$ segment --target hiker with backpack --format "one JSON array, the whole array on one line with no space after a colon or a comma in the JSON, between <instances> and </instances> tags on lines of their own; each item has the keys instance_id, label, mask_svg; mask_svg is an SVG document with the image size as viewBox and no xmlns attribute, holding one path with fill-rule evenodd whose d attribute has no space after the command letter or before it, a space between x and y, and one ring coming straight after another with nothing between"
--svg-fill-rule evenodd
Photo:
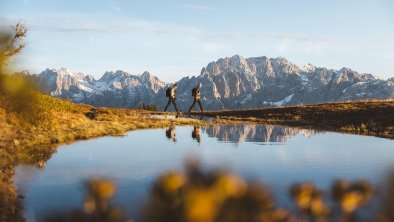
<instances>
[{"instance_id":1,"label":"hiker with backpack","mask_svg":"<svg viewBox=\"0 0 394 222\"><path fill-rule=\"evenodd\" d=\"M200 145L201 141L200 132L200 127L198 126L194 126L192 133L192 137L194 141L195 139Z\"/></svg>"},{"instance_id":2,"label":"hiker with backpack","mask_svg":"<svg viewBox=\"0 0 394 222\"><path fill-rule=\"evenodd\" d=\"M177 87L177 83L174 83L176 84L172 84L174 85L170 87L166 90L166 97L170 98L169 99L167 104L164 110L165 113L172 102L175 108L176 112L180 112L179 111L176 104L175 94Z\"/></svg>"},{"instance_id":3,"label":"hiker with backpack","mask_svg":"<svg viewBox=\"0 0 394 222\"><path fill-rule=\"evenodd\" d=\"M200 84L192 89L193 102L190 108L189 107L189 111L190 113L192 109L196 103L197 102L198 102L201 112L203 112L202 102L201 101L200 96L200 92L202 87L202 83L198 83Z\"/></svg>"},{"instance_id":4,"label":"hiker with backpack","mask_svg":"<svg viewBox=\"0 0 394 222\"><path fill-rule=\"evenodd\" d=\"M175 128L174 126L170 126L166 131L166 137L174 142L178 141L176 140L176 136L175 131L174 133Z\"/></svg>"}]
</instances>

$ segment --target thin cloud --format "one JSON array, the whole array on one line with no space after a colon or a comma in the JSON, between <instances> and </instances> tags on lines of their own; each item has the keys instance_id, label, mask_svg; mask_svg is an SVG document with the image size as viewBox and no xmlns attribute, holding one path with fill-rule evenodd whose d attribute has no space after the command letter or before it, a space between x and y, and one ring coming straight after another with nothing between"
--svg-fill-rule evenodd
<instances>
[{"instance_id":1,"label":"thin cloud","mask_svg":"<svg viewBox=\"0 0 394 222\"><path fill-rule=\"evenodd\" d=\"M23 18L31 31L64 32L97 32L128 36L135 33L143 33L156 41L161 39L160 35L165 35L174 39L186 50L192 51L201 56L210 56L225 55L231 53L240 53L249 52L257 53L261 50L275 54L284 55L291 53L300 53L312 55L328 55L337 53L368 56L373 57L392 58L393 54L389 53L389 49L394 49L394 39L387 37L361 37L357 38L336 36L313 36L294 33L268 32L223 32L200 29L192 26L185 26L169 23L151 21L140 19L128 19L120 22L114 21L105 21L101 22L94 19L85 18L83 19L79 16L67 16L43 15L40 17L29 17ZM1 16L0 21L5 20L9 22L18 21L20 18L9 16ZM368 54L377 52L377 49L386 49L380 53ZM151 47L163 47L158 44Z\"/></svg>"},{"instance_id":2,"label":"thin cloud","mask_svg":"<svg viewBox=\"0 0 394 222\"><path fill-rule=\"evenodd\" d=\"M117 12L121 12L121 8L118 6L114 4L111 6L111 7L113 11Z\"/></svg>"},{"instance_id":3,"label":"thin cloud","mask_svg":"<svg viewBox=\"0 0 394 222\"><path fill-rule=\"evenodd\" d=\"M206 5L189 4L182 4L181 6L184 8L195 10L204 11L213 10L214 8L210 6Z\"/></svg>"},{"instance_id":4,"label":"thin cloud","mask_svg":"<svg viewBox=\"0 0 394 222\"><path fill-rule=\"evenodd\" d=\"M179 35L206 43L206 45L228 45L249 42L250 44L259 43L266 39L281 41L284 45L281 50L284 52L290 41L293 44L305 43L317 45L345 45L349 48L375 46L380 45L385 46L394 47L394 39L386 37L364 38L356 38L329 36L314 36L292 33L268 32L228 33L203 30L192 26L184 26L168 23L156 22L140 19L129 19L125 21L118 22L108 21L101 22L70 18L70 16L44 16L38 17L27 17L23 19L32 30L52 31L77 32L93 32L116 33L123 33L148 32L158 34L172 34ZM4 23L11 23L20 20L20 17L6 16L1 16L0 21L7 21Z\"/></svg>"},{"instance_id":5,"label":"thin cloud","mask_svg":"<svg viewBox=\"0 0 394 222\"><path fill-rule=\"evenodd\" d=\"M116 12L121 12L122 11L118 4L116 3L118 2L112 1L111 2L111 9Z\"/></svg>"},{"instance_id":6,"label":"thin cloud","mask_svg":"<svg viewBox=\"0 0 394 222\"><path fill-rule=\"evenodd\" d=\"M286 52L288 50L289 46L290 42L289 44L289 40L290 39L286 38L284 39L283 39L281 43L279 48L279 52L282 54Z\"/></svg>"},{"instance_id":7,"label":"thin cloud","mask_svg":"<svg viewBox=\"0 0 394 222\"><path fill-rule=\"evenodd\" d=\"M154 22L138 19L129 19L125 21L117 22L116 23L107 21L101 22L93 21L95 22L67 17L44 16L40 17L26 17L25 19L27 25L33 30L47 31L80 32L92 32L115 33L130 33L144 31L159 34L173 34L171 33L186 35L197 35L201 32L197 28L186 26L182 26L158 22ZM1 16L0 21L4 21L11 24L15 22L18 18L11 16Z\"/></svg>"}]
</instances>

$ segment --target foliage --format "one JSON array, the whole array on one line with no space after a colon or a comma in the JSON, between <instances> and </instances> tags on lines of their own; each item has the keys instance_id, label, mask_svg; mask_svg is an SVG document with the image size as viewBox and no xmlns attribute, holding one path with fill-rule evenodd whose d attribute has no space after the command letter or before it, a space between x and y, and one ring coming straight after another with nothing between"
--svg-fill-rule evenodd
<instances>
[{"instance_id":1,"label":"foliage","mask_svg":"<svg viewBox=\"0 0 394 222\"><path fill-rule=\"evenodd\" d=\"M13 31L5 30L0 30L0 72L3 73L3 69L9 59L16 55L20 53L25 46L25 44L21 42L24 40L22 39L26 37L27 30L26 26L20 23L18 23L13 29Z\"/></svg>"},{"instance_id":2,"label":"foliage","mask_svg":"<svg viewBox=\"0 0 394 222\"><path fill-rule=\"evenodd\" d=\"M362 214L362 217L357 216L357 212L365 205L369 203L372 198L376 193L374 187L366 181L362 180L351 182L347 180L339 180L334 182L331 188L331 196L320 190L312 183L308 182L290 185L289 193L299 211L295 213L292 208L286 209L277 207L269 189L262 183L254 181L247 181L243 178L228 171L222 170L204 170L195 160L187 162L185 171L168 171L156 178L150 190L148 198L143 207L141 221L151 222L162 221L187 222L243 222L274 222L279 221L283 222L296 221L340 221L344 222L369 221L387 222L393 221L394 203L394 173L389 179L383 192L384 198L381 206L375 215ZM113 181L105 179L94 178L86 184L87 192L83 209L75 209L72 213L52 214L46 221L133 221L130 219L126 219L122 210L112 204L111 199L117 187ZM334 201L326 201L329 196Z\"/></svg>"},{"instance_id":3,"label":"foliage","mask_svg":"<svg viewBox=\"0 0 394 222\"><path fill-rule=\"evenodd\" d=\"M384 187L382 197L383 195L384 199L379 212L378 213L375 219L375 221L380 222L390 222L394 221L394 173L392 173L388 177Z\"/></svg>"},{"instance_id":4,"label":"foliage","mask_svg":"<svg viewBox=\"0 0 394 222\"><path fill-rule=\"evenodd\" d=\"M186 166L186 172L180 172L174 171L165 173L156 180L151 190L147 206L144 215L143 221L187 221L198 222L223 221L290 221L291 217L287 212L275 208L274 204L268 189L262 184L255 182L248 183L241 177L228 172L219 170L215 171L205 171L201 169L197 162L191 160Z\"/></svg>"},{"instance_id":5,"label":"foliage","mask_svg":"<svg viewBox=\"0 0 394 222\"><path fill-rule=\"evenodd\" d=\"M321 191L312 183L307 182L302 184L293 184L290 188L290 195L297 206L301 211L302 214L310 215L312 217L323 219L327 217L330 212L330 208L324 201L323 191Z\"/></svg>"},{"instance_id":6,"label":"foliage","mask_svg":"<svg viewBox=\"0 0 394 222\"><path fill-rule=\"evenodd\" d=\"M345 180L338 180L333 184L332 189L332 196L335 202L337 202L341 209L345 214L351 214L359 208L367 203L371 198L373 194L373 189L371 185L367 181L363 180L358 180L351 184Z\"/></svg>"},{"instance_id":7,"label":"foliage","mask_svg":"<svg viewBox=\"0 0 394 222\"><path fill-rule=\"evenodd\" d=\"M7 130L5 120L15 119L15 115L8 116L8 114L11 110L14 112L21 112L27 110L30 105L36 101L31 97L29 87L26 82L20 79L10 79L8 75L6 75L4 69L11 57L19 53L25 45L21 41L27 32L25 26L19 23L15 26L14 32L9 32L5 30L0 30L0 127L1 131L0 138L0 221L23 221L20 209L17 190L13 183L12 177L14 172L13 165L15 161L14 151L10 146L4 146L2 141L7 139L7 138L11 132Z\"/></svg>"},{"instance_id":8,"label":"foliage","mask_svg":"<svg viewBox=\"0 0 394 222\"><path fill-rule=\"evenodd\" d=\"M112 204L110 204L110 200L113 196L116 190L116 185L112 180L94 178L86 182L86 190L87 192L83 206L83 210L77 209L68 214L56 213L47 216L46 221L61 222L71 222L75 221L94 222L131 222L131 220L127 220L123 212L120 208L112 206Z\"/></svg>"}]
</instances>

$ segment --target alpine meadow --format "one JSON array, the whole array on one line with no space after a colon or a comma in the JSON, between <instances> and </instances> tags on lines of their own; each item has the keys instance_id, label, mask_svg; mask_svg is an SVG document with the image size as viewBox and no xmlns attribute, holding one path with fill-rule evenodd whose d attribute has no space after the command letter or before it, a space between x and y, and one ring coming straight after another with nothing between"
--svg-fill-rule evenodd
<instances>
[{"instance_id":1,"label":"alpine meadow","mask_svg":"<svg viewBox=\"0 0 394 222\"><path fill-rule=\"evenodd\" d=\"M111 222L289 222L362 222L366 221L389 222L394 220L394 35L394 3L389 0L342 1L316 2L311 0L247 1L130 1L122 0L98 1L0 0L0 222L56 222L60 221Z\"/></svg>"}]
</instances>

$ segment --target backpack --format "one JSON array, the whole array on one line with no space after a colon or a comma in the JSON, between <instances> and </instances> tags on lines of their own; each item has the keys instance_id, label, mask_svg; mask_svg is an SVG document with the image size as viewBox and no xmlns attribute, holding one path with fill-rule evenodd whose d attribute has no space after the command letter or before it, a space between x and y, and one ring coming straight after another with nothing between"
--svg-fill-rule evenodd
<instances>
[{"instance_id":1,"label":"backpack","mask_svg":"<svg viewBox=\"0 0 394 222\"><path fill-rule=\"evenodd\" d=\"M197 93L197 87L194 87L192 90L192 94L194 97Z\"/></svg>"},{"instance_id":2,"label":"backpack","mask_svg":"<svg viewBox=\"0 0 394 222\"><path fill-rule=\"evenodd\" d=\"M166 97L171 97L171 93L172 87L168 87L170 88L167 88L166 93Z\"/></svg>"}]
</instances>

